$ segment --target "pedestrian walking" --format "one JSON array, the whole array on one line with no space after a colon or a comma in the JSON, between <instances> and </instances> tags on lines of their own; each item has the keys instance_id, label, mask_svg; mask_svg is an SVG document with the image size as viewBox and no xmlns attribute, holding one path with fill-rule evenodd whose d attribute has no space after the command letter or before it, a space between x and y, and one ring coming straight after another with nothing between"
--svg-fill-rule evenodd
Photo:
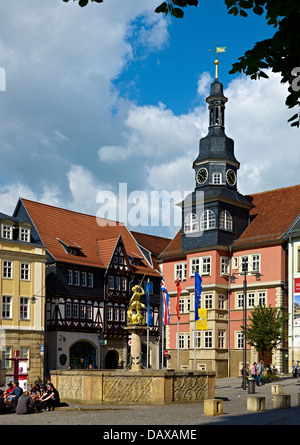
<instances>
[{"instance_id":1,"label":"pedestrian walking","mask_svg":"<svg viewBox=\"0 0 300 445\"><path fill-rule=\"evenodd\" d=\"M255 380L257 384L257 364L255 361L252 366L251 372L252 380Z\"/></svg>"},{"instance_id":2,"label":"pedestrian walking","mask_svg":"<svg viewBox=\"0 0 300 445\"><path fill-rule=\"evenodd\" d=\"M262 376L263 369L263 365L262 358L257 365L257 379L256 383L258 387L261 380L261 384L264 385L264 382Z\"/></svg>"},{"instance_id":3,"label":"pedestrian walking","mask_svg":"<svg viewBox=\"0 0 300 445\"><path fill-rule=\"evenodd\" d=\"M243 387L244 383L244 378L246 382L246 386L248 385L249 373L249 365L247 362L246 366L243 366L241 370L242 380L241 387Z\"/></svg>"},{"instance_id":4,"label":"pedestrian walking","mask_svg":"<svg viewBox=\"0 0 300 445\"><path fill-rule=\"evenodd\" d=\"M298 359L295 367L295 377L297 377L297 381L299 382L299 377L300 371L299 367L300 369L299 365L299 361Z\"/></svg>"}]
</instances>

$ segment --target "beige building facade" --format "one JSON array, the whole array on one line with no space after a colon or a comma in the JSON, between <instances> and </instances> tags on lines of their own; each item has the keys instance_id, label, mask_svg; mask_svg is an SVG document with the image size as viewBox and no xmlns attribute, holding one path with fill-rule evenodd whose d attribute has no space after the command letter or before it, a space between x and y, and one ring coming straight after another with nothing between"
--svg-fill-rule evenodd
<instances>
[{"instance_id":1,"label":"beige building facade","mask_svg":"<svg viewBox=\"0 0 300 445\"><path fill-rule=\"evenodd\" d=\"M44 357L43 352L44 348L45 290L45 266L46 260L45 249L40 242L32 239L31 234L31 227L28 223L0 213L0 294L1 298L0 337L1 354L0 359L0 386L4 385L8 377L13 378L14 372L14 357L25 358L24 362L19 362L19 366L25 366L28 386L36 380L42 381L44 373Z\"/></svg>"}]
</instances>

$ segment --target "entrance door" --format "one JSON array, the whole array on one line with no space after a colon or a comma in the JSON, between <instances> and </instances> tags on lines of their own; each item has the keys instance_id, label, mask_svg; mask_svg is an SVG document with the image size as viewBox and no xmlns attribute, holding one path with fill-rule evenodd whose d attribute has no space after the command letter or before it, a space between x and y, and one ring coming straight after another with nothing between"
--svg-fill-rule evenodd
<instances>
[{"instance_id":1,"label":"entrance door","mask_svg":"<svg viewBox=\"0 0 300 445\"><path fill-rule=\"evenodd\" d=\"M105 369L117 369L118 365L118 361L119 357L117 351L113 350L109 350L111 351L108 351L105 357Z\"/></svg>"},{"instance_id":2,"label":"entrance door","mask_svg":"<svg viewBox=\"0 0 300 445\"><path fill-rule=\"evenodd\" d=\"M82 341L74 344L70 349L70 367L76 369L84 369L89 368L90 364L95 369L96 359L96 350L91 344L87 342Z\"/></svg>"}]
</instances>

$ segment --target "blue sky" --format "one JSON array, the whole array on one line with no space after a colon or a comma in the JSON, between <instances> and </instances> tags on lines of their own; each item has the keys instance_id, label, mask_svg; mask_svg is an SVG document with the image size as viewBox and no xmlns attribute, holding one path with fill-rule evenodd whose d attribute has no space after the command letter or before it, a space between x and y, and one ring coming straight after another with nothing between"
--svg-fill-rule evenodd
<instances>
[{"instance_id":1,"label":"blue sky","mask_svg":"<svg viewBox=\"0 0 300 445\"><path fill-rule=\"evenodd\" d=\"M215 52L209 52L210 48L214 51L216 43L220 46L226 46L226 53L219 54L220 66L220 79L225 87L236 75L229 74L233 63L258 41L271 37L275 32L274 28L267 25L264 17L256 15L250 11L247 19L239 16L235 17L228 13L224 0L200 1L198 8L192 7L186 8L184 19L169 18L168 25L169 38L166 45L159 51L153 51L145 59L141 48L137 49L138 59L133 61L121 74L115 84L125 86L125 91L131 100L135 100L138 104L162 102L177 114L186 112L195 105L196 86L197 78L202 72L207 71L214 75L214 66ZM143 20L136 20L136 26L143 26ZM130 81L135 82L131 87ZM157 4L161 3L157 0Z\"/></svg>"},{"instance_id":2,"label":"blue sky","mask_svg":"<svg viewBox=\"0 0 300 445\"><path fill-rule=\"evenodd\" d=\"M181 192L183 196L194 188L193 160L198 156L199 139L208 133L207 97L214 74L214 53L207 50L215 48L216 43L228 49L220 55L219 76L228 100L225 120L226 134L235 140L235 154L241 165L238 177L239 192L247 194L298 184L299 146L299 133L286 122L293 112L285 107L286 87L280 84L280 77L271 74L269 80L252 81L243 75L229 75L232 64L258 41L270 37L275 29L267 26L264 18L252 14L246 19L229 15L222 0L199 0L199 8L186 8L184 20L153 13L160 0L106 0L101 4L93 3L81 9L76 2L65 3L61 0L14 0L0 4L0 65L6 72L6 91L0 91L0 149L1 163L0 186L0 211L11 215L19 197L31 199L81 212L100 215L103 210L101 198L107 191L119 198L119 184L126 184L127 191L140 212L144 215L150 215L151 191ZM171 221L170 226L153 226L149 225L131 227L137 230L172 237L179 229ZM136 201L138 194L144 198ZM106 216L110 217L108 204Z\"/></svg>"}]
</instances>

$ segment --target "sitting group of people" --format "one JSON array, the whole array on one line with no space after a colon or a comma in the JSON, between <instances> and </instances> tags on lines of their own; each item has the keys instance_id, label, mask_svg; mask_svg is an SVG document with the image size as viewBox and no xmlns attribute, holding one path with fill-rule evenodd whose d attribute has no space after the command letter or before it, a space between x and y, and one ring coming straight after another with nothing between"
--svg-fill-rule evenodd
<instances>
[{"instance_id":1,"label":"sitting group of people","mask_svg":"<svg viewBox=\"0 0 300 445\"><path fill-rule=\"evenodd\" d=\"M46 385L39 385L39 383L32 384L30 391L23 392L23 389L19 387L18 382L8 383L8 387L5 392L0 389L0 414L3 414L11 412L15 412L18 414L30 414L30 413L53 410L60 404L60 399L58 391L48 379Z\"/></svg>"}]
</instances>

